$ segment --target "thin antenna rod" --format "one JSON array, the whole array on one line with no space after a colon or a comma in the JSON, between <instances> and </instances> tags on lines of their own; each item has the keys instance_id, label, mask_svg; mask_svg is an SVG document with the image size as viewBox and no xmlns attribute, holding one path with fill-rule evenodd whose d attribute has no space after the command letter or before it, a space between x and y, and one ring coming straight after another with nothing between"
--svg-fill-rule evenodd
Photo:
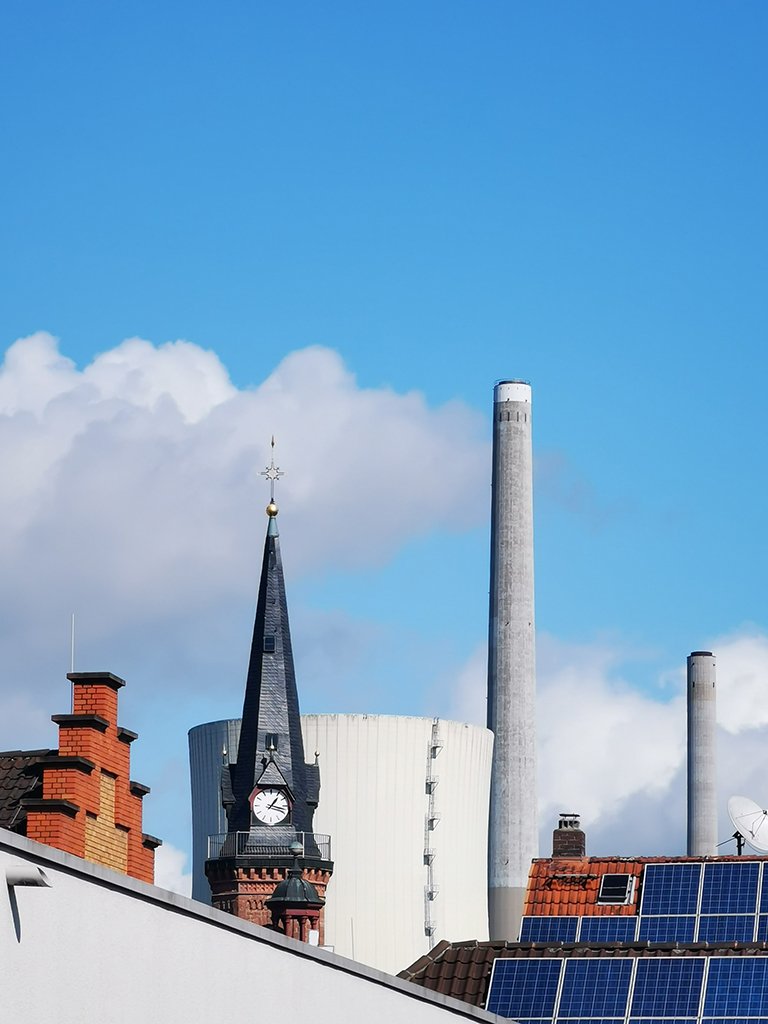
<instances>
[{"instance_id":1,"label":"thin antenna rod","mask_svg":"<svg viewBox=\"0 0 768 1024\"><path fill-rule=\"evenodd\" d=\"M72 611L71 618L71 632L70 655L70 673L74 673L75 661L75 613ZM71 710L74 714L74 680L71 683Z\"/></svg>"}]
</instances>

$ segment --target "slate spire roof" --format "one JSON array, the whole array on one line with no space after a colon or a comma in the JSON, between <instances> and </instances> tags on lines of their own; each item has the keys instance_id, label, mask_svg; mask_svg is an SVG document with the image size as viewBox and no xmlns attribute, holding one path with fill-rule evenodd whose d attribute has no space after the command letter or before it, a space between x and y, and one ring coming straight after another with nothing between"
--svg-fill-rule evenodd
<instances>
[{"instance_id":1,"label":"slate spire roof","mask_svg":"<svg viewBox=\"0 0 768 1024\"><path fill-rule=\"evenodd\" d=\"M272 499L267 509L268 519L242 717L242 724L236 764L231 766L232 804L229 810L229 831L250 831L250 809L248 798L273 760L293 797L292 825L298 831L312 832L313 811L317 803L319 787L319 771L316 765L306 765L305 760L283 569L277 525L277 507Z\"/></svg>"}]
</instances>

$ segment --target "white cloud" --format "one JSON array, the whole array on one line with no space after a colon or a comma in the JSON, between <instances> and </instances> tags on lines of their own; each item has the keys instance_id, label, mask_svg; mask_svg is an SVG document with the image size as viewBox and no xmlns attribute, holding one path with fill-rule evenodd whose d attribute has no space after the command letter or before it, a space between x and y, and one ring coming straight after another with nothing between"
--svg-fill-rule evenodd
<instances>
[{"instance_id":1,"label":"white cloud","mask_svg":"<svg viewBox=\"0 0 768 1024\"><path fill-rule=\"evenodd\" d=\"M29 412L40 418L54 399L76 393L80 404L93 404L110 400L125 401L134 406L152 410L162 398L172 401L184 419L191 423L198 422L217 405L232 397L235 391L225 370L214 353L184 341L171 342L158 347L138 338L127 339L116 347L98 356L80 373L74 363L59 352L56 339L42 331L11 344L6 353L0 383L0 415Z\"/></svg>"},{"instance_id":2,"label":"white cloud","mask_svg":"<svg viewBox=\"0 0 768 1024\"><path fill-rule=\"evenodd\" d=\"M621 665L633 656L610 643L564 644L549 636L538 637L538 735L539 809L543 854L549 851L549 835L560 811L577 811L587 831L590 853L630 854L685 853L685 667L662 671L652 687L640 690L621 676ZM710 647L717 656L719 833L727 841L733 831L725 812L728 795L742 791L768 807L768 786L765 782L765 750L768 743L768 703L765 698L768 669L768 636L754 628L714 640ZM463 720L485 723L485 649L476 651L456 676L452 713Z\"/></svg>"},{"instance_id":3,"label":"white cloud","mask_svg":"<svg viewBox=\"0 0 768 1024\"><path fill-rule=\"evenodd\" d=\"M186 870L188 858L186 853L165 842L155 853L155 883L158 887L178 893L185 896L191 896L192 877L191 872Z\"/></svg>"},{"instance_id":4,"label":"white cloud","mask_svg":"<svg viewBox=\"0 0 768 1024\"><path fill-rule=\"evenodd\" d=\"M720 639L712 648L717 657L718 720L721 726L733 735L768 725L768 636L754 628L740 634Z\"/></svg>"},{"instance_id":5,"label":"white cloud","mask_svg":"<svg viewBox=\"0 0 768 1024\"><path fill-rule=\"evenodd\" d=\"M278 486L286 565L292 581L313 571L374 566L386 562L403 544L436 528L466 530L485 515L463 499L487 487L488 443L484 418L458 402L431 409L421 394L360 387L337 353L319 346L292 353L275 366L261 362L262 381L251 389L234 388L217 356L183 340L156 347L139 339L126 340L80 369L60 353L55 338L41 332L12 344L0 369L0 649L6 698L0 691L0 746L39 741L27 733L33 722L15 696L16 709L10 708L10 693L29 692L40 730L51 712L61 710L61 679L68 666L69 613L78 613L80 668L94 668L94 653L121 672L124 652L144 648L144 667L132 686L150 678L158 659L179 660L221 621L245 608L251 613L265 526L266 484L258 475L268 460L270 435L277 435L277 460L286 473ZM163 687L177 683L171 670L162 679ZM240 645L247 654L247 624Z\"/></svg>"},{"instance_id":6,"label":"white cloud","mask_svg":"<svg viewBox=\"0 0 768 1024\"><path fill-rule=\"evenodd\" d=\"M663 703L633 689L618 672L619 653L601 645L579 647L557 644L551 639L547 641L549 668L541 682L539 702L539 763L542 822L554 817L559 810L576 809L586 826L611 813L640 793L663 793L683 758L685 738L684 698L680 696Z\"/></svg>"},{"instance_id":7,"label":"white cloud","mask_svg":"<svg viewBox=\"0 0 768 1024\"><path fill-rule=\"evenodd\" d=\"M134 338L101 355L82 371L60 355L54 338L40 333L12 345L0 370L0 468L5 484L0 494L1 552L12 561L32 558L41 541L46 546L46 574L96 567L121 573L113 587L169 592L178 576L173 572L193 559L210 573L229 576L256 523L267 493L257 474L266 460L270 434L278 436L277 458L287 473L279 488L285 521L293 524L293 572L328 563L376 564L406 539L436 527L467 528L467 507L460 497L485 483L487 446L482 418L457 402L431 410L421 394L360 388L335 352L315 347L288 355L255 390L235 390L216 356L184 341L156 347Z\"/></svg>"},{"instance_id":8,"label":"white cloud","mask_svg":"<svg viewBox=\"0 0 768 1024\"><path fill-rule=\"evenodd\" d=\"M452 699L449 714L453 720L486 726L487 717L487 648L484 643L476 649L457 673L452 685Z\"/></svg>"}]
</instances>

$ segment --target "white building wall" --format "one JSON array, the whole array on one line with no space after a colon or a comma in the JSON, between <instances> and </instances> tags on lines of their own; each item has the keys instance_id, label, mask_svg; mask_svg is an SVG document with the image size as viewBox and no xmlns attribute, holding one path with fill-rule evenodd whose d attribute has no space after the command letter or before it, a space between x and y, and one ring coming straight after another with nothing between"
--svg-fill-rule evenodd
<instances>
[{"instance_id":1,"label":"white building wall","mask_svg":"<svg viewBox=\"0 0 768 1024\"><path fill-rule=\"evenodd\" d=\"M389 1024L393 1021L438 1024L450 1017L492 1022L500 1018L292 940L189 900L0 830L0 962L4 981L0 1019L25 1024L50 1020L62 1024L134 1024L138 1021L207 1024L229 1016L237 1019L311 1021L315 1024L336 1024L341 1020L361 1020L368 1024ZM9 866L42 867L50 882L50 888L6 886Z\"/></svg>"},{"instance_id":2,"label":"white building wall","mask_svg":"<svg viewBox=\"0 0 768 1024\"><path fill-rule=\"evenodd\" d=\"M371 715L304 715L302 725L307 760L319 753L321 781L320 802L315 817L315 832L330 834L335 868L327 893L325 941L342 955L391 973L398 973L441 940L487 939L487 845L492 733L479 726L425 718ZM208 777L218 796L221 738L232 733L233 720L199 726L190 733L193 785L193 823L195 851L205 849L199 835L219 830L214 805L194 789ZM201 864L195 860L193 891L209 898ZM433 812L439 819L432 830L425 826L430 806L427 776L437 779L432 799ZM433 851L431 875L425 862L425 846ZM430 882L435 899L425 900L425 889ZM429 935L424 928L428 913L434 931ZM195 766L195 760L208 757L208 767ZM435 730L437 755L430 756ZM212 764L210 750L219 751Z\"/></svg>"}]
</instances>

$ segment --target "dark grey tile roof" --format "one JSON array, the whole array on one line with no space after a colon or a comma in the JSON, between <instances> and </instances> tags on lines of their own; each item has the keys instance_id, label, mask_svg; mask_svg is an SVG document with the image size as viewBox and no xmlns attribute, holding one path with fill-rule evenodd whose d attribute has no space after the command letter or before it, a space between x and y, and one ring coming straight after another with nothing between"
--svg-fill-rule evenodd
<instances>
[{"instance_id":1,"label":"dark grey tile roof","mask_svg":"<svg viewBox=\"0 0 768 1024\"><path fill-rule=\"evenodd\" d=\"M469 940L455 943L443 941L409 967L398 974L400 978L480 1007L485 1005L493 962L498 958L536 959L545 958L613 958L691 956L768 956L768 942L747 943L635 944L606 943L602 944L548 943L519 943Z\"/></svg>"},{"instance_id":2,"label":"dark grey tile roof","mask_svg":"<svg viewBox=\"0 0 768 1024\"><path fill-rule=\"evenodd\" d=\"M34 771L34 766L47 757L57 752L47 749L28 751L12 751L0 752L0 827L24 833L26 815L21 805L22 798L42 796L42 782L38 773Z\"/></svg>"}]
</instances>

